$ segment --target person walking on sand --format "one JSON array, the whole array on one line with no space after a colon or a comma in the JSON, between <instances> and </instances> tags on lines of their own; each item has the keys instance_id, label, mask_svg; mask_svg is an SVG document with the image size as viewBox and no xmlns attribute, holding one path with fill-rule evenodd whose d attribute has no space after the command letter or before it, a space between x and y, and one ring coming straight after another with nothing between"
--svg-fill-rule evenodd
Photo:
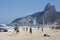
<instances>
[{"instance_id":1,"label":"person walking on sand","mask_svg":"<svg viewBox=\"0 0 60 40\"><path fill-rule=\"evenodd\" d=\"M43 27L41 29L43 34Z\"/></svg>"},{"instance_id":2,"label":"person walking on sand","mask_svg":"<svg viewBox=\"0 0 60 40\"><path fill-rule=\"evenodd\" d=\"M28 31L28 28L26 26L26 31Z\"/></svg>"},{"instance_id":3,"label":"person walking on sand","mask_svg":"<svg viewBox=\"0 0 60 40\"><path fill-rule=\"evenodd\" d=\"M32 28L30 26L30 34L32 34Z\"/></svg>"},{"instance_id":4,"label":"person walking on sand","mask_svg":"<svg viewBox=\"0 0 60 40\"><path fill-rule=\"evenodd\" d=\"M14 32L16 32L17 35L19 33L19 29L17 25L15 25Z\"/></svg>"},{"instance_id":5,"label":"person walking on sand","mask_svg":"<svg viewBox=\"0 0 60 40\"><path fill-rule=\"evenodd\" d=\"M39 31L39 27L38 25L38 29Z\"/></svg>"}]
</instances>

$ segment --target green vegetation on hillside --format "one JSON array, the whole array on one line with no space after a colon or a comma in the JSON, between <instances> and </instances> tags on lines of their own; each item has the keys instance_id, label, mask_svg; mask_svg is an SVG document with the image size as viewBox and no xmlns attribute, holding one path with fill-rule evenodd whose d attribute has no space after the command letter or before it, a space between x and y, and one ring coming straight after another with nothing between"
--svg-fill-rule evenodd
<instances>
[{"instance_id":1,"label":"green vegetation on hillside","mask_svg":"<svg viewBox=\"0 0 60 40\"><path fill-rule=\"evenodd\" d=\"M57 27L56 28L56 29L60 29L60 26L59 26Z\"/></svg>"}]
</instances>

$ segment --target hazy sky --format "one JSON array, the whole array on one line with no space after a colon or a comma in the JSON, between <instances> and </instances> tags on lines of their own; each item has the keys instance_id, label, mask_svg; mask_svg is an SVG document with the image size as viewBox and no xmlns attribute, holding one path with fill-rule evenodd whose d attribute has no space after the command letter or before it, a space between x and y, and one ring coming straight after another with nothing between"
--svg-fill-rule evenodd
<instances>
[{"instance_id":1,"label":"hazy sky","mask_svg":"<svg viewBox=\"0 0 60 40\"><path fill-rule=\"evenodd\" d=\"M59 11L60 11L60 0L0 0L0 23L4 23L8 24L9 23L15 19L20 17L24 17L25 16L30 15L36 12L43 11L47 3L49 3L56 6L56 10Z\"/></svg>"}]
</instances>

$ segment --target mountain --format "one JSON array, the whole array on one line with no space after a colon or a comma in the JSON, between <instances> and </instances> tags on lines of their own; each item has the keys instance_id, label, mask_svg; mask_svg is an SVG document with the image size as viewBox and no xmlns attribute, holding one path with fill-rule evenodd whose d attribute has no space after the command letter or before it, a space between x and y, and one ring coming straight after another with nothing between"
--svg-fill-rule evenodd
<instances>
[{"instance_id":1,"label":"mountain","mask_svg":"<svg viewBox=\"0 0 60 40\"><path fill-rule=\"evenodd\" d=\"M55 23L60 24L60 12L56 11L55 5L50 5L52 4L48 3L45 8L42 12L37 12L31 15L26 16L21 18L17 18L10 23L33 23L35 19L36 21L36 23L40 24L44 22L42 20L44 19L46 25L48 22L52 23L57 22Z\"/></svg>"}]
</instances>

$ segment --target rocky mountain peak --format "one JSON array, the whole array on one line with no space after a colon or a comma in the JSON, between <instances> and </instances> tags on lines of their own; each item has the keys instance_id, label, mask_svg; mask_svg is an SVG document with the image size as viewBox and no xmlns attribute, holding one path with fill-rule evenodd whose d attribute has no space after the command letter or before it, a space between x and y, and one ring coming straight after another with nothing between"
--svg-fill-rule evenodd
<instances>
[{"instance_id":1,"label":"rocky mountain peak","mask_svg":"<svg viewBox=\"0 0 60 40\"><path fill-rule=\"evenodd\" d=\"M48 3L45 8L45 10L49 9L52 5L49 3Z\"/></svg>"},{"instance_id":2,"label":"rocky mountain peak","mask_svg":"<svg viewBox=\"0 0 60 40\"><path fill-rule=\"evenodd\" d=\"M12 21L12 23L18 22L16 23L21 22L28 23L26 22L31 23L33 23L34 19L35 17L36 19L36 21L38 24L42 24L44 22L42 21L44 17L45 23L51 22L49 23L53 23L56 22L60 23L60 12L57 12L55 6L56 5L50 5L52 4L48 3L45 8L42 12L37 12L31 15L25 16L27 17L18 18Z\"/></svg>"}]
</instances>

